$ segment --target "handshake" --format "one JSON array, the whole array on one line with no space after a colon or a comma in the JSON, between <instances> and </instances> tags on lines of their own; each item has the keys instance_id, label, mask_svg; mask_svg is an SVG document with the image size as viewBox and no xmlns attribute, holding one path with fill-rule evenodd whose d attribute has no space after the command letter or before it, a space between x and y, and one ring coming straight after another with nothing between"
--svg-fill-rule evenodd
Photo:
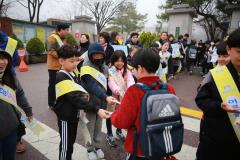
<instances>
[{"instance_id":1,"label":"handshake","mask_svg":"<svg viewBox=\"0 0 240 160\"><path fill-rule=\"evenodd\" d=\"M111 117L112 112L107 111L103 109L99 109L98 113L97 114L102 118L106 119ZM116 100L118 99L113 98L115 97L109 96L106 98L106 100L109 105L117 104L115 103L119 104L121 103Z\"/></svg>"}]
</instances>

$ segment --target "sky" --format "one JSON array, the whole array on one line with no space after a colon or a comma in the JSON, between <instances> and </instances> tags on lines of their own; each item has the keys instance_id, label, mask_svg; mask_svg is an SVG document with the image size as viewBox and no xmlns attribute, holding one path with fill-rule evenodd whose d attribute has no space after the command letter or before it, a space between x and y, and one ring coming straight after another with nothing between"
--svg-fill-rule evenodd
<instances>
[{"instance_id":1,"label":"sky","mask_svg":"<svg viewBox=\"0 0 240 160\"><path fill-rule=\"evenodd\" d=\"M74 15L74 13L80 13L81 7L76 4L71 3L74 1L70 0L45 0L43 4L40 16L40 20L42 21L47 19L48 18L61 18L68 19ZM137 6L137 11L142 14L148 13L147 21L145 25L147 27L152 27L156 25L156 20L157 22L156 16L160 11L158 8L159 5L164 4L166 0L137 0L136 4ZM13 18L18 19L28 20L28 10L23 7L20 5L16 4L10 8L8 12L8 15Z\"/></svg>"}]
</instances>

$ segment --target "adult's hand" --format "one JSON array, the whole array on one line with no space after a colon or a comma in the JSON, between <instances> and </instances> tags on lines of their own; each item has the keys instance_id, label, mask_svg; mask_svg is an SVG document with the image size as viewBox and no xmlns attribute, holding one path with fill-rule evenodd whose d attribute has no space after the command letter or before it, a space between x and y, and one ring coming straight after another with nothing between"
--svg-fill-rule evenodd
<instances>
[{"instance_id":1,"label":"adult's hand","mask_svg":"<svg viewBox=\"0 0 240 160\"><path fill-rule=\"evenodd\" d=\"M240 111L240 110L234 108L228 104L223 102L221 105L221 108L227 112L235 113L239 113Z\"/></svg>"}]
</instances>

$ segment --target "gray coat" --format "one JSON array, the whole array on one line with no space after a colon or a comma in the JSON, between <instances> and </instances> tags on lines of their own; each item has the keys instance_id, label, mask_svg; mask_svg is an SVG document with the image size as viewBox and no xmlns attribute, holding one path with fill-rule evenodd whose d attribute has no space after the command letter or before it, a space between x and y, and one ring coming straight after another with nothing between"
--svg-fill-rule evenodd
<instances>
[{"instance_id":1,"label":"gray coat","mask_svg":"<svg viewBox=\"0 0 240 160\"><path fill-rule=\"evenodd\" d=\"M19 124L19 121L15 112L12 105L0 99L0 127L1 125L0 132L0 139L1 139L8 135L15 130L16 130ZM17 78L15 78L16 86L16 95L17 103L24 111L28 117L32 116L32 108L29 104L26 98L23 90ZM19 117L21 116L19 112Z\"/></svg>"}]
</instances>

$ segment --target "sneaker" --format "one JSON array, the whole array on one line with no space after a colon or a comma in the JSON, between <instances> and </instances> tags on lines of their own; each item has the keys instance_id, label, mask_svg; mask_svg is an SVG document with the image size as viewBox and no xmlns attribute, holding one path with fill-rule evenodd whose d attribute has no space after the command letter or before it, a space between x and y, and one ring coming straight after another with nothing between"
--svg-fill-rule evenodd
<instances>
[{"instance_id":1,"label":"sneaker","mask_svg":"<svg viewBox=\"0 0 240 160\"><path fill-rule=\"evenodd\" d=\"M125 141L125 137L121 131L116 131L116 134L119 139L124 143Z\"/></svg>"},{"instance_id":2,"label":"sneaker","mask_svg":"<svg viewBox=\"0 0 240 160\"><path fill-rule=\"evenodd\" d=\"M104 154L102 150L103 149L98 148L97 147L95 152L96 154L98 159L103 159L104 158Z\"/></svg>"},{"instance_id":3,"label":"sneaker","mask_svg":"<svg viewBox=\"0 0 240 160\"><path fill-rule=\"evenodd\" d=\"M114 135L107 135L106 139L108 143L111 147L116 147L117 145L115 140L113 136Z\"/></svg>"},{"instance_id":4,"label":"sneaker","mask_svg":"<svg viewBox=\"0 0 240 160\"><path fill-rule=\"evenodd\" d=\"M26 146L25 148L25 144L24 144L20 141L21 142L17 142L16 147L16 151L17 153L21 153L25 152L26 148L25 150Z\"/></svg>"},{"instance_id":5,"label":"sneaker","mask_svg":"<svg viewBox=\"0 0 240 160\"><path fill-rule=\"evenodd\" d=\"M88 159L91 160L97 160L97 156L95 152L96 151L89 151L88 154Z\"/></svg>"}]
</instances>

